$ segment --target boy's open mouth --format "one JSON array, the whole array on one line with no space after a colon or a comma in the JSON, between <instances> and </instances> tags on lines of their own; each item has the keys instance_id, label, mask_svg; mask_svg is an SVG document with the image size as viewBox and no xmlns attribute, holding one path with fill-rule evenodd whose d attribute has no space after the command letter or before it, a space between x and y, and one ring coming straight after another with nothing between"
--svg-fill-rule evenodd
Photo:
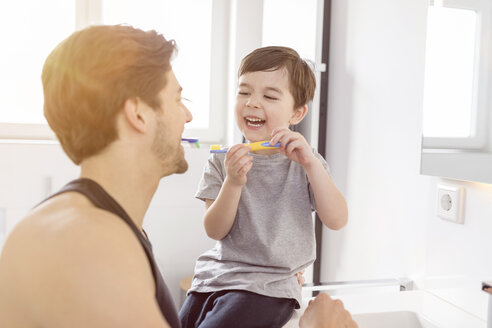
<instances>
[{"instance_id":1,"label":"boy's open mouth","mask_svg":"<svg viewBox=\"0 0 492 328\"><path fill-rule=\"evenodd\" d=\"M265 124L265 120L256 117L252 117L248 116L249 117L245 117L244 119L247 125L253 127L257 128L262 126Z\"/></svg>"}]
</instances>

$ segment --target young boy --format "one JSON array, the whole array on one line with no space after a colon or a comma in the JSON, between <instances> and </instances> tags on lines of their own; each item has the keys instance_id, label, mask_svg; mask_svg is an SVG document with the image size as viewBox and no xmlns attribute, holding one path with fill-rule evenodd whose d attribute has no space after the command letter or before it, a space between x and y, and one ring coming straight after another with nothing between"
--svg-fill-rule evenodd
<instances>
[{"instance_id":1,"label":"young boy","mask_svg":"<svg viewBox=\"0 0 492 328\"><path fill-rule=\"evenodd\" d=\"M273 145L280 141L282 147L252 152L249 147L241 144L231 147L226 154L212 154L207 163L196 197L206 202L204 225L208 236L217 240L216 246L199 257L196 264L192 287L180 314L183 327L281 327L288 321L301 302L301 294L296 275L315 260L315 239L311 211L316 210L323 223L330 229L338 230L347 223L347 208L345 200L329 176L327 163L307 142L301 134L290 130L289 126L297 124L306 116L308 108L307 104L314 97L315 77L308 65L293 49L282 47L264 47L254 51L244 58L238 72L239 82L235 112L238 127L248 142L268 140Z\"/></svg>"}]
</instances>

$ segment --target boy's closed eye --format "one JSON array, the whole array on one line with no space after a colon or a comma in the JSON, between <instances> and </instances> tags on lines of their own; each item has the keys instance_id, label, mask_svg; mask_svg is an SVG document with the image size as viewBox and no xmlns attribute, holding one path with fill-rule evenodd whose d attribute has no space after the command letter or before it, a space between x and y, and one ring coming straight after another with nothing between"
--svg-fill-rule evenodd
<instances>
[{"instance_id":1,"label":"boy's closed eye","mask_svg":"<svg viewBox=\"0 0 492 328\"><path fill-rule=\"evenodd\" d=\"M271 96L267 95L264 95L265 98L269 100L278 100L278 98L276 97Z\"/></svg>"}]
</instances>

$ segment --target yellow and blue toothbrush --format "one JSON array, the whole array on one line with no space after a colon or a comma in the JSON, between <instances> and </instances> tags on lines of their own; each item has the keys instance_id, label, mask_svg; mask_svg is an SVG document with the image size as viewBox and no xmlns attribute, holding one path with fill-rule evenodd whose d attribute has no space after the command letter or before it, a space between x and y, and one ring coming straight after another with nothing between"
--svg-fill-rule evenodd
<instances>
[{"instance_id":1,"label":"yellow and blue toothbrush","mask_svg":"<svg viewBox=\"0 0 492 328\"><path fill-rule=\"evenodd\" d=\"M278 142L274 145L270 145L270 141L258 141L260 142L248 143L243 144L251 147L251 151L262 150L274 148L278 148L282 145ZM224 147L220 145L211 145L210 148L210 153L226 153L230 147Z\"/></svg>"}]
</instances>

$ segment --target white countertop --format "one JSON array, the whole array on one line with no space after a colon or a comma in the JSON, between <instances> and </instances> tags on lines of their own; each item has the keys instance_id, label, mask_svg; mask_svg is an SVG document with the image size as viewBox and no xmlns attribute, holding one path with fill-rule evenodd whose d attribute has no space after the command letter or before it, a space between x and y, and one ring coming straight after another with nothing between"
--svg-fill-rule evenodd
<instances>
[{"instance_id":1,"label":"white countertop","mask_svg":"<svg viewBox=\"0 0 492 328\"><path fill-rule=\"evenodd\" d=\"M483 313L485 313L486 303L479 302L477 303L469 302L467 307L463 309L431 292L420 290L412 290L410 291L399 291L368 293L355 293L343 295L334 295L333 298L337 298L343 301L346 309L353 315L368 313L374 313L404 311L411 311L421 316L429 321L437 327L448 328L485 328L486 324L485 317L476 314L475 312L482 312L482 310L470 312L467 308L477 306L484 307ZM309 299L306 299L301 309L297 311L293 318L285 327L289 328L294 327L298 327L298 321L306 306ZM463 305L468 300L470 298L463 298ZM466 294L461 294L462 297L466 297ZM455 296L456 299L460 299L460 296Z\"/></svg>"}]
</instances>

